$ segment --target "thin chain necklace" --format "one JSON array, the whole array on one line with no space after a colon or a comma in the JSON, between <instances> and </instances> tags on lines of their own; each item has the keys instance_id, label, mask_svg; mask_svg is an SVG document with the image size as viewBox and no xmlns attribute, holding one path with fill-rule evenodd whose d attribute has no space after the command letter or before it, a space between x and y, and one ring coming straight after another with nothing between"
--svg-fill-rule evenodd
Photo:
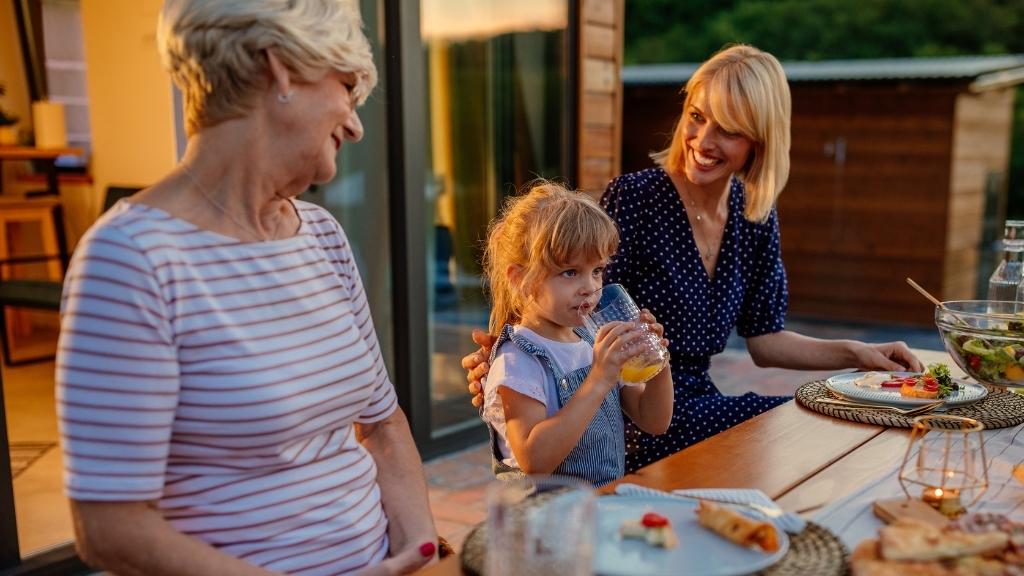
<instances>
[{"instance_id":1,"label":"thin chain necklace","mask_svg":"<svg viewBox=\"0 0 1024 576\"><path fill-rule=\"evenodd\" d=\"M688 202L695 215L696 223L691 227L699 237L700 243L705 244L705 248L702 252L698 243L697 245L698 252L704 260L709 261L712 255L712 244L705 239L703 228L703 215L697 207L696 202L690 197L688 188L683 180L681 188L683 193L684 208Z\"/></svg>"},{"instance_id":2,"label":"thin chain necklace","mask_svg":"<svg viewBox=\"0 0 1024 576\"><path fill-rule=\"evenodd\" d=\"M251 235L258 241L268 241L276 238L284 219L283 217L279 217L275 228L269 236L264 236L253 226L240 220L213 197L184 164L179 165L182 170L200 193L205 199L237 225Z\"/></svg>"}]
</instances>

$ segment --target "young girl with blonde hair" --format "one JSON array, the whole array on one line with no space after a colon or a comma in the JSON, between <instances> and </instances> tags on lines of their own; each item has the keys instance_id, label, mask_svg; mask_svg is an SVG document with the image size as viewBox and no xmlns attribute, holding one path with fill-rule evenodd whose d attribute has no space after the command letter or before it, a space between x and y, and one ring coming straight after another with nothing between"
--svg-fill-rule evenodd
<instances>
[{"instance_id":1,"label":"young girl with blonde hair","mask_svg":"<svg viewBox=\"0 0 1024 576\"><path fill-rule=\"evenodd\" d=\"M775 57L752 46L738 45L723 49L699 67L685 86L686 98L669 148L655 155L655 167L613 178L600 203L618 226L622 239L615 260L606 271L605 280L623 285L638 305L647 307L667 324L675 388L673 421L667 433L654 437L627 423L627 472L638 469L792 399L788 396L724 395L708 374L712 357L724 351L732 333L744 338L753 363L762 367L821 370L921 371L924 367L903 342L870 343L813 338L785 329L789 292L782 256L779 220L775 204L789 177L791 97L783 68ZM473 394L489 368L485 360L494 336L475 334L481 349L463 359Z\"/></svg>"},{"instance_id":2,"label":"young girl with blonde hair","mask_svg":"<svg viewBox=\"0 0 1024 576\"><path fill-rule=\"evenodd\" d=\"M624 475L625 451L622 411L641 429L656 435L668 429L672 411L672 380L668 366L644 386L621 386L618 375L626 361L640 351L641 330L634 323L614 322L602 327L593 338L582 326L582 317L597 303L603 272L618 245L618 232L611 219L592 198L551 183L543 183L507 203L502 215L490 227L485 256L485 272L492 299L490 331L501 335L493 349L481 415L490 429L497 476L554 472L586 479L598 487ZM664 330L645 309L640 317L660 337Z\"/></svg>"}]
</instances>

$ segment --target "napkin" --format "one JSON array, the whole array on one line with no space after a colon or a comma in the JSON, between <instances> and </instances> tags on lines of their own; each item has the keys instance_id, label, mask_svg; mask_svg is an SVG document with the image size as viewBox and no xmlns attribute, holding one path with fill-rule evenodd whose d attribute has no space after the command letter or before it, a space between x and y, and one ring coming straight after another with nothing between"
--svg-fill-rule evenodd
<instances>
[{"instance_id":1,"label":"napkin","mask_svg":"<svg viewBox=\"0 0 1024 576\"><path fill-rule=\"evenodd\" d=\"M760 519L772 522L776 527L789 533L798 534L806 527L806 521L797 514L784 511L761 490L753 489L683 489L667 492L630 483L618 484L615 490L617 494L628 495L641 495L672 498L678 496L691 500L695 498L704 499L718 503L731 503L740 505L749 504L765 507L779 512L778 515L770 514L751 508L744 507L743 510Z\"/></svg>"}]
</instances>

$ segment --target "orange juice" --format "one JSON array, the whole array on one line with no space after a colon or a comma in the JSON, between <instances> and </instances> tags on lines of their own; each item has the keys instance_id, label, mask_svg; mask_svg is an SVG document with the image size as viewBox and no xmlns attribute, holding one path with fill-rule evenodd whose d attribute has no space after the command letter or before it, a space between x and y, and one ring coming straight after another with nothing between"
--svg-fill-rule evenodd
<instances>
[{"instance_id":1,"label":"orange juice","mask_svg":"<svg viewBox=\"0 0 1024 576\"><path fill-rule=\"evenodd\" d=\"M649 380L659 373L665 364L660 362L649 365L643 355L638 355L625 363L620 372L620 379L626 383L638 384L643 383Z\"/></svg>"}]
</instances>

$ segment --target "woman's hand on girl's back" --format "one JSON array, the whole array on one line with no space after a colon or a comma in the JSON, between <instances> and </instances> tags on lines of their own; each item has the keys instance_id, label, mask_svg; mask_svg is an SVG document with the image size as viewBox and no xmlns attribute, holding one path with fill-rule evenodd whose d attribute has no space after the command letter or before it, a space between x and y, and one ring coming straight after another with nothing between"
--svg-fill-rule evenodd
<instances>
[{"instance_id":1,"label":"woman's hand on girl's back","mask_svg":"<svg viewBox=\"0 0 1024 576\"><path fill-rule=\"evenodd\" d=\"M481 347L478 350L464 357L461 362L462 367L467 370L468 392L473 395L472 404L478 408L483 402L483 383L490 367L487 360L490 356L491 350L498 337L477 329L472 331L472 340Z\"/></svg>"},{"instance_id":2,"label":"woman's hand on girl's back","mask_svg":"<svg viewBox=\"0 0 1024 576\"><path fill-rule=\"evenodd\" d=\"M595 338L593 366L591 370L591 375L610 385L618 382L621 369L628 360L639 352L639 342L643 335L633 322L610 322L600 328Z\"/></svg>"}]
</instances>

